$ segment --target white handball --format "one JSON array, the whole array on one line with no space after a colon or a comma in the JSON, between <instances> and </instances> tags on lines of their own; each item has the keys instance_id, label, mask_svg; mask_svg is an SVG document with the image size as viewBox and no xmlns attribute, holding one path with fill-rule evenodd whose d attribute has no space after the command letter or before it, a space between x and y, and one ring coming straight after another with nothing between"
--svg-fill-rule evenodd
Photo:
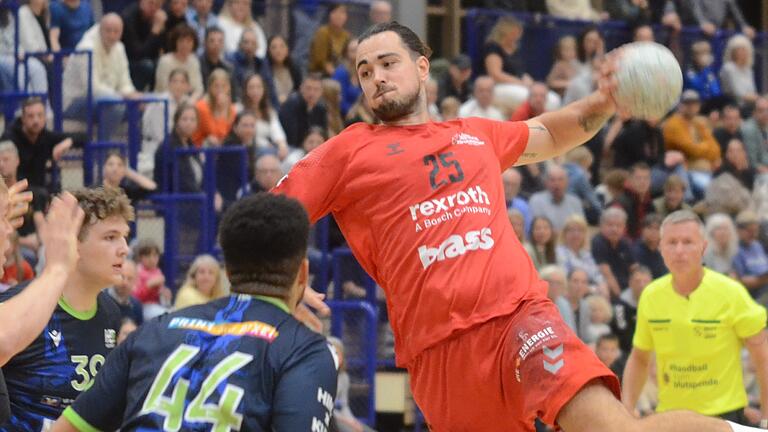
<instances>
[{"instance_id":1,"label":"white handball","mask_svg":"<svg viewBox=\"0 0 768 432\"><path fill-rule=\"evenodd\" d=\"M678 103L682 89L683 77L679 63L670 50L659 44L652 42L633 42L620 47L621 53L618 58L618 69L615 74L617 81L617 88L615 92L615 98L619 108L637 118L657 120L661 118Z\"/></svg>"}]
</instances>

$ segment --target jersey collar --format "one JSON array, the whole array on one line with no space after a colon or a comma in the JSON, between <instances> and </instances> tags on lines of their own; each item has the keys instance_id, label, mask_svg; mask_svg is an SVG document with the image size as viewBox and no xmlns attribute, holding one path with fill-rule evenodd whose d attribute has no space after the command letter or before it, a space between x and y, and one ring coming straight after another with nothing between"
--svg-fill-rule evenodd
<instances>
[{"instance_id":1,"label":"jersey collar","mask_svg":"<svg viewBox=\"0 0 768 432\"><path fill-rule=\"evenodd\" d=\"M75 310L72 306L67 303L63 296L58 300L58 305L66 312L73 317L79 320L84 321L92 319L95 315L97 311L98 307L98 301L91 310L83 311L79 311Z\"/></svg>"},{"instance_id":2,"label":"jersey collar","mask_svg":"<svg viewBox=\"0 0 768 432\"><path fill-rule=\"evenodd\" d=\"M273 297L261 295L238 294L241 298L245 297L246 298L250 298L260 300L271 304L279 308L285 312L290 314L290 311L287 305L283 300Z\"/></svg>"}]
</instances>

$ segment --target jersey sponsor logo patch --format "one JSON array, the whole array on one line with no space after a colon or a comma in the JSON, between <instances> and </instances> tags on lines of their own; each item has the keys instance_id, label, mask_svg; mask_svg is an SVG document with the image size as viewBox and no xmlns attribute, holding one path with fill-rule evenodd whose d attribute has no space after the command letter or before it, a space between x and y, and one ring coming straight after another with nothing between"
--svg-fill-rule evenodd
<instances>
[{"instance_id":1,"label":"jersey sponsor logo patch","mask_svg":"<svg viewBox=\"0 0 768 432\"><path fill-rule=\"evenodd\" d=\"M564 350L564 346L561 342L561 344L553 348L549 348L545 346L542 349L544 355L543 366L546 371L554 375L558 373L560 369L564 366L564 358L562 357Z\"/></svg>"},{"instance_id":2,"label":"jersey sponsor logo patch","mask_svg":"<svg viewBox=\"0 0 768 432\"><path fill-rule=\"evenodd\" d=\"M481 146L485 144L485 142L474 136L469 134L463 133L456 133L452 138L452 145L464 145L477 146Z\"/></svg>"},{"instance_id":3,"label":"jersey sponsor logo patch","mask_svg":"<svg viewBox=\"0 0 768 432\"><path fill-rule=\"evenodd\" d=\"M56 330L49 330L48 334L52 341L55 347L58 348L60 344L61 340L61 336L62 337L60 332Z\"/></svg>"},{"instance_id":4,"label":"jersey sponsor logo patch","mask_svg":"<svg viewBox=\"0 0 768 432\"><path fill-rule=\"evenodd\" d=\"M172 319L168 325L168 328L172 328L193 330L205 332L217 336L229 335L236 336L245 336L254 337L272 342L278 337L279 333L275 327L259 321L253 321L238 323L218 323L210 321L198 319L182 317L177 317Z\"/></svg>"},{"instance_id":5,"label":"jersey sponsor logo patch","mask_svg":"<svg viewBox=\"0 0 768 432\"><path fill-rule=\"evenodd\" d=\"M443 213L449 213L454 207L461 206L465 206L473 204L490 206L490 202L488 194L482 190L480 186L468 187L465 191L460 191L452 194L411 205L409 208L411 217L413 221L418 221L420 218L437 216ZM486 213L490 215L490 209Z\"/></svg>"},{"instance_id":6,"label":"jersey sponsor logo patch","mask_svg":"<svg viewBox=\"0 0 768 432\"><path fill-rule=\"evenodd\" d=\"M391 156L399 154L404 152L404 150L401 146L401 142L397 142L393 143L387 144L387 148L389 148L389 152L385 154L387 155L385 156Z\"/></svg>"},{"instance_id":7,"label":"jersey sponsor logo patch","mask_svg":"<svg viewBox=\"0 0 768 432\"><path fill-rule=\"evenodd\" d=\"M114 348L116 345L116 331L113 329L104 329L104 339L105 347L108 348Z\"/></svg>"},{"instance_id":8,"label":"jersey sponsor logo patch","mask_svg":"<svg viewBox=\"0 0 768 432\"><path fill-rule=\"evenodd\" d=\"M423 245L418 248L419 257L423 267L425 270L434 263L461 256L468 252L478 250L490 250L494 245L494 241L491 235L491 229L486 227L479 230L469 231L463 236L455 234L451 236L436 247L431 247Z\"/></svg>"},{"instance_id":9,"label":"jersey sponsor logo patch","mask_svg":"<svg viewBox=\"0 0 768 432\"><path fill-rule=\"evenodd\" d=\"M519 348L518 356L523 360L537 348L550 340L558 338L551 326L549 326L538 331L532 335L526 333L522 333L517 336L523 341L520 350Z\"/></svg>"}]
</instances>

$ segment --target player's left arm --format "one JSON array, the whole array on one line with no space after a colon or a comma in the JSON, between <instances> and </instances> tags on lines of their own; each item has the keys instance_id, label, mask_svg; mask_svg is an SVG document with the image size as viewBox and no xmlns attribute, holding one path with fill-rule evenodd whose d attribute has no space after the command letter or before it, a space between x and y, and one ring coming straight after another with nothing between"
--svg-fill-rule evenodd
<instances>
[{"instance_id":1,"label":"player's left arm","mask_svg":"<svg viewBox=\"0 0 768 432\"><path fill-rule=\"evenodd\" d=\"M755 335L744 339L744 344L748 351L756 372L760 387L760 404L762 419L768 419L768 334L764 328Z\"/></svg>"},{"instance_id":2,"label":"player's left arm","mask_svg":"<svg viewBox=\"0 0 768 432\"><path fill-rule=\"evenodd\" d=\"M616 112L616 103L612 95L616 87L616 82L614 75L616 68L615 63L609 59L602 67L597 90L588 96L553 112L548 112L526 121L529 131L529 137L525 149L514 165L523 165L547 160L565 153L571 149L584 143L594 136Z\"/></svg>"},{"instance_id":3,"label":"player's left arm","mask_svg":"<svg viewBox=\"0 0 768 432\"><path fill-rule=\"evenodd\" d=\"M332 414L337 388L337 362L329 344L318 341L298 352L293 363L283 370L277 382L277 387L274 393L273 405L272 430L278 432L299 432L315 430L314 425L321 424L328 428Z\"/></svg>"},{"instance_id":4,"label":"player's left arm","mask_svg":"<svg viewBox=\"0 0 768 432\"><path fill-rule=\"evenodd\" d=\"M111 352L98 374L92 387L78 396L73 405L67 408L53 426L50 432L88 432L102 430L116 430L120 427L123 417L126 401L126 393L128 386L130 364L129 351L141 330L130 335L128 339Z\"/></svg>"}]
</instances>

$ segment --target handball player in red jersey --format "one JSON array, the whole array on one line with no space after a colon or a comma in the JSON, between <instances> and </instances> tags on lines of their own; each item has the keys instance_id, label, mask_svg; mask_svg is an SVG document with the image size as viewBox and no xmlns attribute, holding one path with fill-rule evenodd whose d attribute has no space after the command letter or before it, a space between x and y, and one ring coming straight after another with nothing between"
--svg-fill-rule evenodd
<instances>
[{"instance_id":1,"label":"handball player in red jersey","mask_svg":"<svg viewBox=\"0 0 768 432\"><path fill-rule=\"evenodd\" d=\"M277 185L274 191L296 197L304 204L313 222L332 212L358 261L385 291L389 315L395 335L397 363L409 370L414 397L433 431L531 431L537 416L568 431L696 431L751 430L687 412L671 412L636 420L619 402L619 381L562 321L557 309L545 294L547 290L508 222L501 173L510 166L539 162L560 155L590 139L615 112L613 62L603 69L598 91L557 111L523 122L500 122L470 117L441 123L429 121L424 85L429 76L429 48L408 28L394 22L375 25L360 36L356 64L365 99L384 125L355 124L310 153Z\"/></svg>"}]
</instances>

